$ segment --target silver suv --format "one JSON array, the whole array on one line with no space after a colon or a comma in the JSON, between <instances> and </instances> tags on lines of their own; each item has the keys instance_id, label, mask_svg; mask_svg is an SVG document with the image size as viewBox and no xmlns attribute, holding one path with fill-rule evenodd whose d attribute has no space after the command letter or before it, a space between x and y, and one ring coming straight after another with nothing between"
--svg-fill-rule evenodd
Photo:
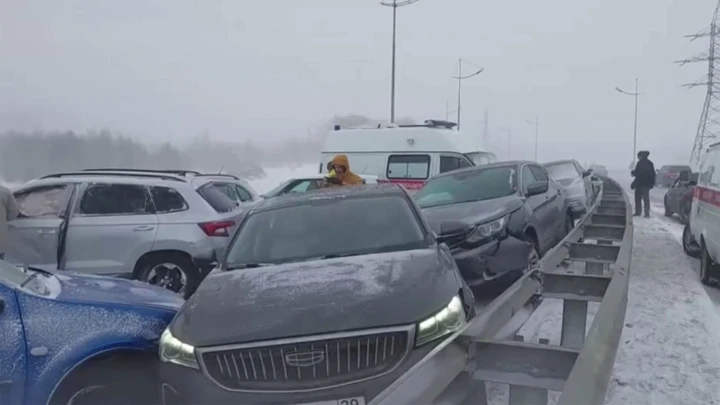
<instances>
[{"instance_id":1,"label":"silver suv","mask_svg":"<svg viewBox=\"0 0 720 405\"><path fill-rule=\"evenodd\" d=\"M258 200L256 192L245 183L231 175L207 175L186 171L155 171L120 169L93 169L84 171L52 174L29 182L14 191L20 210L20 217L10 223L10 246L7 253L8 260L33 266L132 278L159 285L188 296L222 255L242 216Z\"/></svg>"}]
</instances>

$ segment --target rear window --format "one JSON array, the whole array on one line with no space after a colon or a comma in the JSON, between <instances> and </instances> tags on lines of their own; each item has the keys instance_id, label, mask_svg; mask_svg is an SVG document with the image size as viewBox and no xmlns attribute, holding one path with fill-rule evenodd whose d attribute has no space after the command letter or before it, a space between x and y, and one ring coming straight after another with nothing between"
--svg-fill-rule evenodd
<instances>
[{"instance_id":1,"label":"rear window","mask_svg":"<svg viewBox=\"0 0 720 405\"><path fill-rule=\"evenodd\" d=\"M198 194L209 203L216 212L221 213L230 212L238 206L236 202L231 199L224 193L212 184L206 184L197 190Z\"/></svg>"},{"instance_id":2,"label":"rear window","mask_svg":"<svg viewBox=\"0 0 720 405\"><path fill-rule=\"evenodd\" d=\"M552 179L556 180L573 179L581 177L574 163L566 162L566 163L562 163L547 165L544 166Z\"/></svg>"},{"instance_id":3,"label":"rear window","mask_svg":"<svg viewBox=\"0 0 720 405\"><path fill-rule=\"evenodd\" d=\"M166 187L161 187L157 186L151 188L151 193L156 209L157 213L166 213L186 210L188 207L184 199L176 190Z\"/></svg>"}]
</instances>

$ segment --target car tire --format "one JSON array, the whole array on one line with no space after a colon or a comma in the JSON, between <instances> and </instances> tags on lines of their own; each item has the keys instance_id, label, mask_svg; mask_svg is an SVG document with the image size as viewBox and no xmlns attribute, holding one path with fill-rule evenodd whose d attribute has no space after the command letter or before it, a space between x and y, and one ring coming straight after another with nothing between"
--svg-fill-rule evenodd
<instances>
[{"instance_id":1,"label":"car tire","mask_svg":"<svg viewBox=\"0 0 720 405\"><path fill-rule=\"evenodd\" d=\"M200 279L200 271L190 258L181 253L158 253L149 255L138 263L136 274L138 280L167 289L174 292L181 294L186 298L196 289Z\"/></svg>"},{"instance_id":2,"label":"car tire","mask_svg":"<svg viewBox=\"0 0 720 405\"><path fill-rule=\"evenodd\" d=\"M99 360L93 360L73 371L63 380L48 402L51 405L146 405L155 404L159 402L155 369L152 357L145 357L133 354L124 355L120 354Z\"/></svg>"},{"instance_id":3,"label":"car tire","mask_svg":"<svg viewBox=\"0 0 720 405\"><path fill-rule=\"evenodd\" d=\"M717 271L718 264L715 263L710 256L706 246L704 243L701 243L700 272L700 279L701 283L707 286L711 285L711 277L715 275Z\"/></svg>"},{"instance_id":4,"label":"car tire","mask_svg":"<svg viewBox=\"0 0 720 405\"><path fill-rule=\"evenodd\" d=\"M686 225L683 230L682 239L683 250L688 256L696 258L700 257L701 253L701 248L694 239L690 230L689 225Z\"/></svg>"}]
</instances>

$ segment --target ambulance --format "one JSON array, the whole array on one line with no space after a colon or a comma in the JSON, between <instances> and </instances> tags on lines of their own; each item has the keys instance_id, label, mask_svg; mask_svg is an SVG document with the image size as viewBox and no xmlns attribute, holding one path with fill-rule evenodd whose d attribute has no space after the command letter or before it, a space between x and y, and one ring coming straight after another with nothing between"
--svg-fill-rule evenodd
<instances>
[{"instance_id":1,"label":"ambulance","mask_svg":"<svg viewBox=\"0 0 720 405\"><path fill-rule=\"evenodd\" d=\"M413 192L420 189L429 178L437 174L466 167L486 164L496 162L496 156L484 148L479 136L473 136L455 129L456 124L447 121L427 120L424 124L410 125L382 124L376 127L366 128L342 128L337 124L329 134L321 151L320 173L325 173L327 164L337 154L347 154L351 166L350 170L359 175L377 175L379 183L385 182L396 183Z\"/></svg>"}]
</instances>

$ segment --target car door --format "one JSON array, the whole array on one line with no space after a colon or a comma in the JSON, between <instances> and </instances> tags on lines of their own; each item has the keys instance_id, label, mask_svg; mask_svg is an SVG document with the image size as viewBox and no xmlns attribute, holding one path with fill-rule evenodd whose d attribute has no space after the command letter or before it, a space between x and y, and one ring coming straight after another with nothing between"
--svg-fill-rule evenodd
<instances>
[{"instance_id":1,"label":"car door","mask_svg":"<svg viewBox=\"0 0 720 405\"><path fill-rule=\"evenodd\" d=\"M531 217L531 221L535 228L538 235L538 241L540 250L544 252L552 242L553 234L552 228L550 220L553 216L548 214L552 211L547 193L528 196L527 189L529 185L538 182L528 164L522 166L520 178L520 183L522 187L522 192L526 197L532 213Z\"/></svg>"},{"instance_id":2,"label":"car door","mask_svg":"<svg viewBox=\"0 0 720 405\"><path fill-rule=\"evenodd\" d=\"M545 193L547 198L548 204L547 209L544 214L548 216L548 225L552 234L552 241L551 245L554 246L556 242L562 239L565 235L565 200L562 187L558 182L551 180L548 174L544 168L538 165L529 165L537 182L548 182L548 191Z\"/></svg>"},{"instance_id":3,"label":"car door","mask_svg":"<svg viewBox=\"0 0 720 405\"><path fill-rule=\"evenodd\" d=\"M38 186L21 190L15 193L20 213L18 218L9 222L9 245L6 253L8 261L18 264L24 264L46 268L57 268L60 254L59 248L62 235L61 231L75 187L71 182Z\"/></svg>"},{"instance_id":4,"label":"car door","mask_svg":"<svg viewBox=\"0 0 720 405\"><path fill-rule=\"evenodd\" d=\"M26 375L26 346L20 309L15 296L15 290L2 282L4 275L0 274L0 336L2 336L2 344L0 344L0 404L23 404ZM0 272L5 270L0 262Z\"/></svg>"},{"instance_id":5,"label":"car door","mask_svg":"<svg viewBox=\"0 0 720 405\"><path fill-rule=\"evenodd\" d=\"M138 258L143 254L153 250L153 245L158 229L158 220L149 190L146 186L135 184L101 183L86 184L81 197L75 206L67 231L66 255L65 270L107 275L131 275Z\"/></svg>"}]
</instances>

